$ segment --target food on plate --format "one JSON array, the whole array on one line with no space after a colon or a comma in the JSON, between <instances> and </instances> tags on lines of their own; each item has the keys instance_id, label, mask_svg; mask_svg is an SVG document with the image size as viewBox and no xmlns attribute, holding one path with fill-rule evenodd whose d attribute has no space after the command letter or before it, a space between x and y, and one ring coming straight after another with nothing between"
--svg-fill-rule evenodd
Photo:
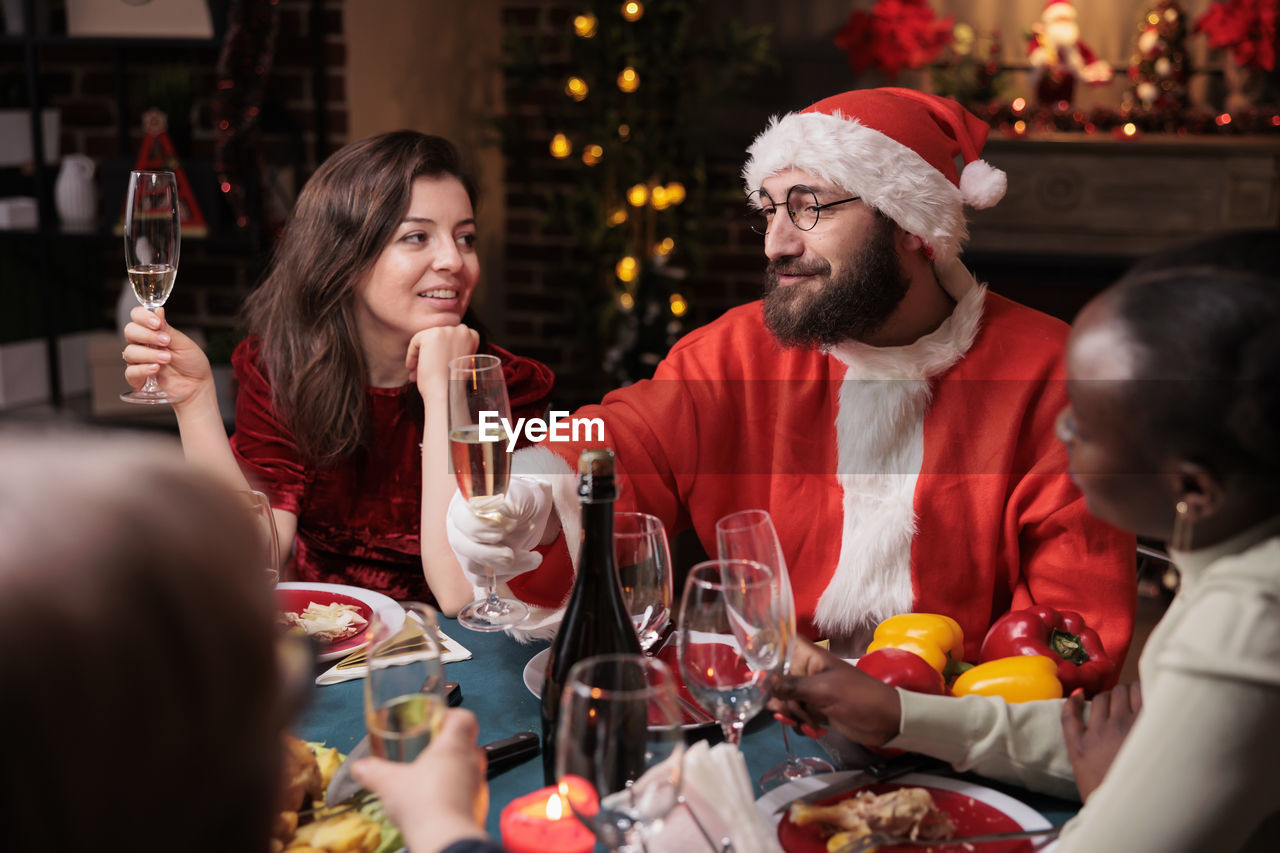
<instances>
[{"instance_id":1,"label":"food on plate","mask_svg":"<svg viewBox=\"0 0 1280 853\"><path fill-rule=\"evenodd\" d=\"M981 646L980 658L984 662L1020 655L1044 655L1056 661L1058 677L1066 694L1079 687L1090 697L1113 684L1116 676L1116 662L1107 654L1097 633L1088 627L1079 613L1040 606L1008 612L991 626Z\"/></svg>"},{"instance_id":2,"label":"food on plate","mask_svg":"<svg viewBox=\"0 0 1280 853\"><path fill-rule=\"evenodd\" d=\"M286 735L284 739L285 758L284 787L281 800L283 810L278 815L272 832L271 853L387 853L402 848L403 840L398 830L386 819L379 802L373 801L353 810L335 806L331 814L321 811L300 818L299 812L322 806L328 785L344 758L337 749L302 741Z\"/></svg>"},{"instance_id":3,"label":"food on plate","mask_svg":"<svg viewBox=\"0 0 1280 853\"><path fill-rule=\"evenodd\" d=\"M334 602L323 604L312 601L303 611L296 613L286 611L280 614L288 626L302 628L308 636L324 642L336 642L354 636L368 624L356 605Z\"/></svg>"},{"instance_id":4,"label":"food on plate","mask_svg":"<svg viewBox=\"0 0 1280 853\"><path fill-rule=\"evenodd\" d=\"M831 805L791 804L789 818L797 826L819 824L831 850L839 850L843 845L875 832L882 832L898 837L916 840L938 840L952 838L956 830L948 814L936 808L930 791L919 787L902 787L880 794L864 790Z\"/></svg>"},{"instance_id":5,"label":"food on plate","mask_svg":"<svg viewBox=\"0 0 1280 853\"><path fill-rule=\"evenodd\" d=\"M1012 703L1061 698L1064 694L1063 686L1058 677L1058 663L1053 659L1038 654L1003 658L976 665L956 678L951 687L952 694L958 697L973 695L998 696Z\"/></svg>"}]
</instances>

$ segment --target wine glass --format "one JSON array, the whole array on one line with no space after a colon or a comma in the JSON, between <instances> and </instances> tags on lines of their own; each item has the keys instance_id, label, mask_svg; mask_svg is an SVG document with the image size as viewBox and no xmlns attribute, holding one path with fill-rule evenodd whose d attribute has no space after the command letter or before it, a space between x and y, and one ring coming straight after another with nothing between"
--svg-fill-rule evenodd
<instances>
[{"instance_id":1,"label":"wine glass","mask_svg":"<svg viewBox=\"0 0 1280 853\"><path fill-rule=\"evenodd\" d=\"M144 307L153 312L165 303L172 289L178 267L180 248L180 209L175 174L169 171L131 171L129 181L123 232L127 274L137 299ZM148 376L140 389L120 394L122 401L138 404L168 404L183 399L161 389L153 376Z\"/></svg>"},{"instance_id":2,"label":"wine glass","mask_svg":"<svg viewBox=\"0 0 1280 853\"><path fill-rule=\"evenodd\" d=\"M700 704L718 720L728 743L739 745L745 724L764 708L769 694L768 681L782 671L786 628L774 575L767 566L751 560L719 559L699 563L692 568L685 585L677 631L679 666L687 687Z\"/></svg>"},{"instance_id":3,"label":"wine glass","mask_svg":"<svg viewBox=\"0 0 1280 853\"><path fill-rule=\"evenodd\" d=\"M255 517L256 529L262 551L262 567L265 571L269 582L273 585L279 581L281 568L279 539L273 512L268 498L263 492L255 490L240 490L239 496L251 514Z\"/></svg>"},{"instance_id":4,"label":"wine glass","mask_svg":"<svg viewBox=\"0 0 1280 853\"><path fill-rule=\"evenodd\" d=\"M673 594L671 558L668 540L662 522L655 516L637 512L620 512L614 514L614 544L616 564L623 596L643 650L647 652L658 642L670 620Z\"/></svg>"},{"instance_id":5,"label":"wine glass","mask_svg":"<svg viewBox=\"0 0 1280 853\"><path fill-rule=\"evenodd\" d=\"M745 510L721 518L716 524L717 548L721 559L745 559L757 561L771 568L775 573L786 632L783 671L789 669L796 630L794 599L784 556L770 514L764 510ZM786 756L785 761L769 769L761 778L761 786L765 790L817 773L830 772L835 769L828 761L815 757L801 757L794 754L786 724L781 726Z\"/></svg>"},{"instance_id":6,"label":"wine glass","mask_svg":"<svg viewBox=\"0 0 1280 853\"><path fill-rule=\"evenodd\" d=\"M675 679L670 669L659 660L635 654L610 654L584 658L571 668L562 694L557 737L556 770L559 792L579 819L592 830L602 845L617 851L644 850L642 835L659 831L668 813L680 802L684 742Z\"/></svg>"},{"instance_id":7,"label":"wine glass","mask_svg":"<svg viewBox=\"0 0 1280 853\"><path fill-rule=\"evenodd\" d=\"M459 357L450 361L449 408L449 440L452 463L458 485L472 512L498 523L507 521L499 507L510 480L511 459L506 428L498 425L508 423L511 417L506 384L500 359L494 355L480 354ZM467 628L477 631L496 631L525 622L530 612L525 603L498 595L496 575L488 571L485 597L465 605L458 613L457 622Z\"/></svg>"},{"instance_id":8,"label":"wine glass","mask_svg":"<svg viewBox=\"0 0 1280 853\"><path fill-rule=\"evenodd\" d=\"M394 633L374 611L367 629L368 644L367 651L368 672L364 685L364 711L372 754L392 761L411 762L426 748L441 726L446 705L443 653L434 609L422 604L405 602L406 617L402 627Z\"/></svg>"}]
</instances>

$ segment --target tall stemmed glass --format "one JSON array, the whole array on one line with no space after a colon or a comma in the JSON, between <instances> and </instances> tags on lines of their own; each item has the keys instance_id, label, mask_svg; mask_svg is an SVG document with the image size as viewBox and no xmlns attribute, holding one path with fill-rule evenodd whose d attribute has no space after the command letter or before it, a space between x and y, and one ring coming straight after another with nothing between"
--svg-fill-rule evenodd
<instances>
[{"instance_id":1,"label":"tall stemmed glass","mask_svg":"<svg viewBox=\"0 0 1280 853\"><path fill-rule=\"evenodd\" d=\"M614 533L615 559L624 600L635 627L643 650L648 653L660 639L670 621L673 593L672 571L669 544L662 522L655 516L637 512L615 512Z\"/></svg>"},{"instance_id":2,"label":"tall stemmed glass","mask_svg":"<svg viewBox=\"0 0 1280 853\"><path fill-rule=\"evenodd\" d=\"M719 722L728 742L739 745L745 724L764 708L769 694L768 681L781 672L785 653L786 626L773 572L766 566L755 561L718 559L695 564L686 581L678 624L678 654L681 673L691 693Z\"/></svg>"},{"instance_id":3,"label":"tall stemmed glass","mask_svg":"<svg viewBox=\"0 0 1280 853\"><path fill-rule=\"evenodd\" d=\"M609 850L626 851L644 850L642 836L659 831L667 815L680 801L684 742L675 679L670 669L659 660L635 654L609 654L586 658L571 667L561 698L557 741L556 770L559 792L575 814Z\"/></svg>"},{"instance_id":4,"label":"tall stemmed glass","mask_svg":"<svg viewBox=\"0 0 1280 853\"><path fill-rule=\"evenodd\" d=\"M784 556L770 514L764 510L746 510L723 517L716 523L716 533L719 556L723 559L745 559L757 561L771 568L776 576L781 608L786 630L783 672L789 669L796 630L794 599ZM815 773L831 772L834 768L828 761L814 757L801 757L794 754L786 726L782 725L782 732L786 756L785 761L769 769L761 778L761 786L766 790Z\"/></svg>"},{"instance_id":5,"label":"tall stemmed glass","mask_svg":"<svg viewBox=\"0 0 1280 853\"><path fill-rule=\"evenodd\" d=\"M265 493L255 490L241 490L239 495L245 506L255 519L261 552L262 566L269 580L273 585L279 581L281 568L279 539L273 512L268 498Z\"/></svg>"},{"instance_id":6,"label":"tall stemmed glass","mask_svg":"<svg viewBox=\"0 0 1280 853\"><path fill-rule=\"evenodd\" d=\"M367 650L368 672L364 685L365 715L371 750L375 756L398 762L412 762L426 748L441 726L446 705L443 653L434 610L425 604L405 603L406 617L401 629L393 634L375 611L367 630L369 641Z\"/></svg>"},{"instance_id":7,"label":"tall stemmed glass","mask_svg":"<svg viewBox=\"0 0 1280 853\"><path fill-rule=\"evenodd\" d=\"M493 425L509 422L511 417L507 389L500 358L480 353L450 360L449 407L449 440L452 463L458 485L472 512L499 523L507 521L499 508L510 480L511 460L506 429ZM496 575L489 570L486 582L486 597L463 606L456 620L466 628L477 631L497 631L526 621L530 611L522 602L498 595Z\"/></svg>"},{"instance_id":8,"label":"tall stemmed glass","mask_svg":"<svg viewBox=\"0 0 1280 853\"><path fill-rule=\"evenodd\" d=\"M180 209L175 174L168 171L134 171L130 173L123 231L127 274L137 299L147 309L154 312L165 303L172 289L178 267L180 250ZM153 376L148 376L140 389L120 394L122 401L138 404L168 404L183 399L161 389Z\"/></svg>"}]
</instances>

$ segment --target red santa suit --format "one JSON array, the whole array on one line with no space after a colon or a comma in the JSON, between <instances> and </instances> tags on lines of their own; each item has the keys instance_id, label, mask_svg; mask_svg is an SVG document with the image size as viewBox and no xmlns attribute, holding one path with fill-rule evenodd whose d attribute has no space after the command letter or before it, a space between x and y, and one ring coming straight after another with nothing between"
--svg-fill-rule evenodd
<instances>
[{"instance_id":1,"label":"red santa suit","mask_svg":"<svg viewBox=\"0 0 1280 853\"><path fill-rule=\"evenodd\" d=\"M787 560L802 630L810 637L830 637L845 654L860 654L878 620L912 610L949 614L965 629L967 658L975 660L986 628L1010 608L1042 604L1081 612L1113 655L1124 656L1132 632L1135 598L1134 538L1092 518L1068 475L1065 451L1054 435L1053 421L1066 404L1061 362L1066 324L985 291L956 259L938 266L939 279L958 305L939 329L904 348L878 348L850 341L826 351L780 346L763 325L760 302L742 306L682 339L659 366L653 379L613 392L574 417L603 419L625 483L618 510L637 509L657 515L672 534L692 525L708 553L716 553L715 522L728 513L759 507L771 512ZM573 469L584 444L556 443L517 453L516 470L550 477L567 539L548 550L542 567L510 582L515 594L544 609L538 616L548 626L569 588L580 527Z\"/></svg>"}]
</instances>

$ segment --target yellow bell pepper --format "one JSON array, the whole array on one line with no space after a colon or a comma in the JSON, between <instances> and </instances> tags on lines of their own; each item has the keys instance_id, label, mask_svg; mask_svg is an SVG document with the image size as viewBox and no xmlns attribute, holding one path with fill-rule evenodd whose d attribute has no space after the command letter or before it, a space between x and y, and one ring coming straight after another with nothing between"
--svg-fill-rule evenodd
<instances>
[{"instance_id":1,"label":"yellow bell pepper","mask_svg":"<svg viewBox=\"0 0 1280 853\"><path fill-rule=\"evenodd\" d=\"M959 658L963 653L964 643L963 632L957 621L945 615L926 613L908 613L888 617L877 626L872 641L867 648L868 652L883 648L896 648L912 652L920 656L939 673L943 673L952 654Z\"/></svg>"},{"instance_id":2,"label":"yellow bell pepper","mask_svg":"<svg viewBox=\"0 0 1280 853\"><path fill-rule=\"evenodd\" d=\"M1001 697L1011 703L1060 698L1063 696L1063 688L1057 674L1057 661L1045 656L1032 655L1001 658L972 667L958 677L952 685L951 691L954 696L980 695Z\"/></svg>"}]
</instances>

